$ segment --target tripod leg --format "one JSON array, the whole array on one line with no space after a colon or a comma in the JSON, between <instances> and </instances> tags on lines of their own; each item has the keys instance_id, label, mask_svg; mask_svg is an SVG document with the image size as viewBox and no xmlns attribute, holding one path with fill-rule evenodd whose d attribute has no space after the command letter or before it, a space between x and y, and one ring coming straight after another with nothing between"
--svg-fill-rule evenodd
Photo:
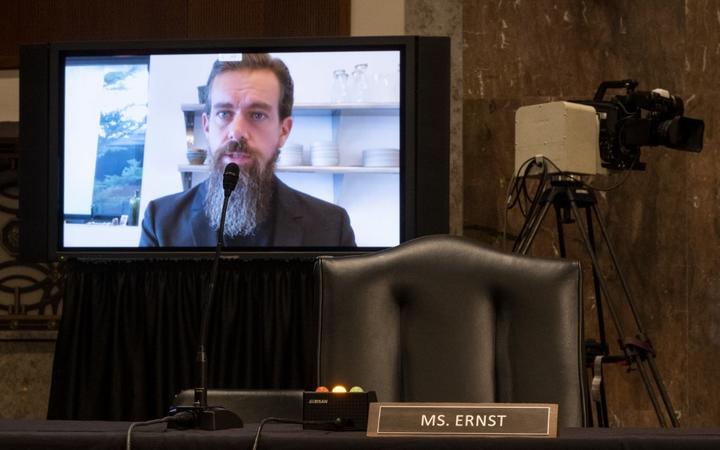
<instances>
[{"instance_id":1,"label":"tripod leg","mask_svg":"<svg viewBox=\"0 0 720 450\"><path fill-rule=\"evenodd\" d=\"M589 408L588 417L592 422L592 402L596 409L597 427L609 427L605 386L603 380L602 366L603 358L608 355L608 347L606 339L602 300L601 289L599 285L598 275L593 265L593 282L595 294L595 301L599 332L600 344L593 339L585 339L584 344L586 370L591 374L590 393L592 401L588 401ZM555 203L558 238L561 257L566 258L566 251L563 224L568 220L563 216L563 212L567 212L567 207ZM595 244L590 213L587 206L583 206L587 217L586 221L590 247L595 251Z\"/></svg>"},{"instance_id":2,"label":"tripod leg","mask_svg":"<svg viewBox=\"0 0 720 450\"><path fill-rule=\"evenodd\" d=\"M609 425L603 375L603 355L599 355L594 358L592 365L592 371L593 375L591 387L591 396L596 406L596 412L598 424L599 427L608 427Z\"/></svg>"},{"instance_id":3,"label":"tripod leg","mask_svg":"<svg viewBox=\"0 0 720 450\"><path fill-rule=\"evenodd\" d=\"M586 247L586 249L591 259L592 267L595 273L602 293L607 300L607 305L617 332L618 336L623 336L623 327L622 322L613 305L610 294L607 287L607 282L602 274L595 250L591 244L587 232L578 219L576 221L578 229L582 237ZM571 191L568 191L568 199L576 218L579 218L578 206Z\"/></svg>"},{"instance_id":4,"label":"tripod leg","mask_svg":"<svg viewBox=\"0 0 720 450\"><path fill-rule=\"evenodd\" d=\"M638 332L638 338L644 342L649 343L649 339L647 338L632 297L630 293L628 285L622 272L619 267L614 249L609 238L605 224L597 210L593 204L593 210L596 220L600 227L602 234L623 289L627 303L632 313ZM666 388L655 363L654 358L654 353L651 351L645 351L642 356L649 364L653 378L665 406L666 412L669 417L673 427L678 427L679 423ZM661 418L658 411L658 418L664 427L665 421ZM651 394L651 399L654 404L658 402ZM622 339L626 337L621 335Z\"/></svg>"},{"instance_id":5,"label":"tripod leg","mask_svg":"<svg viewBox=\"0 0 720 450\"><path fill-rule=\"evenodd\" d=\"M676 415L668 393L664 385L661 381L661 378L657 366L655 362L654 357L649 357L647 361L650 368L653 376L656 381L657 387L665 406L666 410L667 410L673 427L679 427L680 425Z\"/></svg>"},{"instance_id":6,"label":"tripod leg","mask_svg":"<svg viewBox=\"0 0 720 450\"><path fill-rule=\"evenodd\" d=\"M628 284L619 266L614 248L611 243L605 224L596 207L593 205L592 209L595 218L600 228L605 243L622 287L625 296L637 327L640 333L644 335L644 329L641 324L637 310L631 296Z\"/></svg>"},{"instance_id":7,"label":"tripod leg","mask_svg":"<svg viewBox=\"0 0 720 450\"><path fill-rule=\"evenodd\" d=\"M602 300L602 290L600 282L600 274L597 267L593 264L592 270L593 274L593 282L598 330L599 343L591 343L586 341L586 349L590 344L594 344L598 348L595 348L596 354L602 355L595 358L600 358L600 365L602 362L602 356L608 356L609 352L609 347L607 341L604 314ZM609 427L609 418L607 412L607 398L605 392L605 384L601 383L598 388L599 393L598 404L598 418L599 426ZM589 246L596 255L597 251L592 218L591 210L588 205L584 206L586 214L585 223L587 231ZM595 370L602 370L596 364Z\"/></svg>"},{"instance_id":8,"label":"tripod leg","mask_svg":"<svg viewBox=\"0 0 720 450\"><path fill-rule=\"evenodd\" d=\"M518 253L522 255L526 255L545 217L550 206L550 201L543 204L542 209L534 211L533 212L526 222L528 226L529 231L523 235L520 236L513 247L513 252Z\"/></svg>"},{"instance_id":9,"label":"tripod leg","mask_svg":"<svg viewBox=\"0 0 720 450\"><path fill-rule=\"evenodd\" d=\"M596 345L594 340L584 342L585 361L586 370L590 375L590 383L591 389L589 393L591 399L588 399L586 412L589 422L589 426L593 426L592 404L594 403L596 410L597 426L602 427L609 427L609 420L607 414L607 407L602 370L602 360L606 353L607 346L605 340L604 325L602 317L602 309L600 301L600 294L596 274L593 280L595 286L596 298L596 309L599 315L599 326L601 331L600 335L602 343L600 346ZM554 202L558 240L560 255L563 259L567 257L567 251L565 243L564 224L569 221L563 214L567 215L567 206L564 206L557 202ZM591 240L592 238L592 232L590 231Z\"/></svg>"},{"instance_id":10,"label":"tripod leg","mask_svg":"<svg viewBox=\"0 0 720 450\"><path fill-rule=\"evenodd\" d=\"M602 292L605 298L618 335L622 338L624 335L622 322L615 308L608 290L606 281L600 270L600 267L595 250L585 229L580 223L580 220L576 220L578 227L586 246L587 251L590 256L594 270ZM659 408L655 393L649 381L645 368L638 357L635 347L626 345L623 341L623 348L629 361L637 366L646 389L660 422L661 426L665 427L666 425ZM576 218L579 218L578 208L577 204L573 196L572 192L568 191L568 199ZM609 244L606 235L605 244ZM616 270L620 270L615 265Z\"/></svg>"},{"instance_id":11,"label":"tripod leg","mask_svg":"<svg viewBox=\"0 0 720 450\"><path fill-rule=\"evenodd\" d=\"M635 346L628 346L623 340L623 348L629 361L637 366L646 389L657 415L661 426L666 427L666 422L661 413L658 401L643 362L643 358L639 357L638 353ZM593 266L596 271L604 295L607 300L608 307L616 327L619 336L624 340L625 336L622 324L607 289L605 280L600 271L600 267L596 255L582 226L578 226L582 235L591 258ZM601 229L605 243L611 256L614 267L623 285L627 302L635 317L637 326L643 336L642 329L638 319L636 311L626 283L617 263L614 251L609 239L606 228L594 205L593 210L596 219ZM661 393L665 389L662 380L658 377L659 373L654 372L655 382ZM577 206L574 198L572 192L568 192L568 199L577 217ZM674 410L670 409L667 412L669 416L674 417ZM653 357L651 352L647 352L643 354L649 358Z\"/></svg>"},{"instance_id":12,"label":"tripod leg","mask_svg":"<svg viewBox=\"0 0 720 450\"><path fill-rule=\"evenodd\" d=\"M597 303L601 305L601 294L605 297L609 313L620 340L624 356L620 358L637 367L661 425L666 426L655 391L649 377L654 379L657 389L662 397L664 404L673 426L680 426L665 387L655 364L652 347L644 332L623 274L620 269L604 223L595 206L596 202L593 195L589 199L583 199L583 203L589 203L592 207L592 211L585 204L587 232L583 226L578 210L579 208L572 189L559 185L564 189L550 192L555 194L566 193L568 202L576 219L576 223L592 262L592 266ZM594 214L611 257L614 268L621 282L627 303L634 317L638 333L634 338L625 335L621 318L618 314L607 287L607 283L600 269L596 250L592 225L593 218L591 212ZM555 204L559 225L561 220L555 195L549 195L542 203L542 209L532 208L523 227L523 231L514 244L513 252L523 254L527 253L551 203ZM600 403L597 406L598 421L608 424L606 404ZM600 308L597 308L601 318L598 324L602 324L604 350L596 354L613 359L618 359L607 355L607 344L604 339L604 326L603 315ZM604 386L601 382L596 390L595 395L605 399ZM561 239L561 254L565 252L562 226L558 225L558 232ZM590 354L587 350L588 346L586 341L586 355Z\"/></svg>"},{"instance_id":13,"label":"tripod leg","mask_svg":"<svg viewBox=\"0 0 720 450\"><path fill-rule=\"evenodd\" d=\"M585 413L587 421L585 426L590 427L594 427L593 404L592 392L588 390L585 391L589 391L584 394L586 398L585 407ZM592 386L594 375L590 370L586 370L585 375L585 386Z\"/></svg>"},{"instance_id":14,"label":"tripod leg","mask_svg":"<svg viewBox=\"0 0 720 450\"><path fill-rule=\"evenodd\" d=\"M659 422L661 427L666 428L667 424L661 410L660 405L654 393L645 364L648 360L644 360L636 353L629 357L635 364L648 393Z\"/></svg>"},{"instance_id":15,"label":"tripod leg","mask_svg":"<svg viewBox=\"0 0 720 450\"><path fill-rule=\"evenodd\" d=\"M600 275L597 267L593 264L592 270L593 272L593 283L595 296L596 312L598 323L600 346L600 351L607 356L608 352L608 346L605 329L605 323L602 302L602 292L599 280L600 280ZM595 254L597 253L596 244L594 233L591 208L585 207L586 215L586 226L588 234L589 245Z\"/></svg>"}]
</instances>

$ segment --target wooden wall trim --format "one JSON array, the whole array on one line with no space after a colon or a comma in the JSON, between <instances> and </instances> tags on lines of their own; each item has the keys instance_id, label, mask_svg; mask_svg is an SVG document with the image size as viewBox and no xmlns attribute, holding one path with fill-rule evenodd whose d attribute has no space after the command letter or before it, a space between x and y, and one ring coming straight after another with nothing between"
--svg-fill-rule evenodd
<instances>
[{"instance_id":1,"label":"wooden wall trim","mask_svg":"<svg viewBox=\"0 0 720 450\"><path fill-rule=\"evenodd\" d=\"M17 69L19 65L19 45L29 43L64 41L180 39L304 36L350 36L350 0L86 0L6 0L2 7L6 17L15 18L6 21L0 29L0 69Z\"/></svg>"}]
</instances>

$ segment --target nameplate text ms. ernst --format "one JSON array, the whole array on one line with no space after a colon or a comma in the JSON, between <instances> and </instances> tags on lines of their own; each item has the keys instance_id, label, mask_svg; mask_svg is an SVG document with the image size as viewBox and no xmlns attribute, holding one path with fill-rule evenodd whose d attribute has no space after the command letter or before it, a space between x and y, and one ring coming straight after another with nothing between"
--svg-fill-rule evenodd
<instances>
[{"instance_id":1,"label":"nameplate text ms. ernst","mask_svg":"<svg viewBox=\"0 0 720 450\"><path fill-rule=\"evenodd\" d=\"M371 403L369 411L367 435L375 437L390 436L468 436L557 437L558 404L525 404L489 403L485 404L471 403Z\"/></svg>"}]
</instances>

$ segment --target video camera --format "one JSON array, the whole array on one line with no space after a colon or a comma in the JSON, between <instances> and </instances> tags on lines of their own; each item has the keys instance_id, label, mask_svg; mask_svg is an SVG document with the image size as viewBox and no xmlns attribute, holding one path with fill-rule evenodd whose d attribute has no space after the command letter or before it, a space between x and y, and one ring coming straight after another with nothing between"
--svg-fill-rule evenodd
<instances>
[{"instance_id":1,"label":"video camera","mask_svg":"<svg viewBox=\"0 0 720 450\"><path fill-rule=\"evenodd\" d=\"M590 174L606 174L608 170L643 170L646 165L639 160L641 146L662 146L683 151L700 152L703 146L704 121L685 117L683 100L661 89L650 91L636 91L638 84L635 80L603 81L599 86L593 100L574 100L570 102L556 102L519 108L516 114L516 169L527 159L537 155L542 155L554 161L563 171ZM606 90L624 88L626 93L604 100Z\"/></svg>"}]
</instances>

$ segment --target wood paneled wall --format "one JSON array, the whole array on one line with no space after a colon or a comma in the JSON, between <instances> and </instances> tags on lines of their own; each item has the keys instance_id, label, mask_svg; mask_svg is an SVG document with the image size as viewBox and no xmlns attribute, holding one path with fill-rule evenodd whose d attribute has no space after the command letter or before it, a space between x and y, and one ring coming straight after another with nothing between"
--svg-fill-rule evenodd
<instances>
[{"instance_id":1,"label":"wood paneled wall","mask_svg":"<svg viewBox=\"0 0 720 450\"><path fill-rule=\"evenodd\" d=\"M522 106L552 101L591 98L601 81L632 78L640 82L639 91L661 87L685 100L685 115L705 121L704 150L698 154L659 147L644 147L641 160L647 163L646 171L632 171L585 179L597 188L618 187L598 194L598 205L617 255L620 271L614 270L595 224L600 264L623 326L623 333L618 333L609 313L607 295L600 296L611 354L617 354L617 339L635 335L637 327L619 283L619 272L626 278L643 329L657 352L657 364L683 427L707 427L720 425L720 358L720 277L718 273L718 251L720 247L720 32L720 0L680 0L648 1L624 0L544 0L520 2L485 0L463 0L463 128L464 234L500 248L512 248L512 240L502 241L508 184L514 168L515 112ZM640 375L621 364L606 364L605 375L611 426L655 427L658 422ZM598 303L592 285L591 264L582 237L573 223L564 227L568 256L581 261L585 270L585 337L599 339ZM531 253L554 258L560 254L555 218L551 212L538 232ZM510 213L507 229L510 236L520 231L524 219L516 206Z\"/></svg>"},{"instance_id":2,"label":"wood paneled wall","mask_svg":"<svg viewBox=\"0 0 720 450\"><path fill-rule=\"evenodd\" d=\"M209 39L282 36L348 36L350 32L350 0L4 0L0 6L5 19L0 27L0 69L11 69L19 67L19 44L58 41L119 40L181 39Z\"/></svg>"}]
</instances>

